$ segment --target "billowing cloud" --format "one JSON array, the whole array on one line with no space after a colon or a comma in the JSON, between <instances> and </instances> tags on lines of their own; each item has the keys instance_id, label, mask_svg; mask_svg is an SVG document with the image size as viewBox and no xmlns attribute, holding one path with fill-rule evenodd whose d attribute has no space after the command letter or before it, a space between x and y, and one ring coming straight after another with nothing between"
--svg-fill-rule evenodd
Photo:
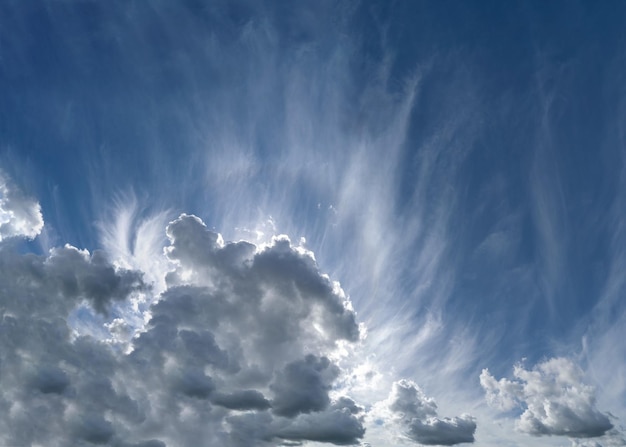
<instances>
[{"instance_id":1,"label":"billowing cloud","mask_svg":"<svg viewBox=\"0 0 626 447\"><path fill-rule=\"evenodd\" d=\"M437 406L434 399L426 396L417 384L409 380L401 380L394 383L389 397L384 401L378 404L375 412L383 423L387 420L392 421L399 426L403 437L423 445L451 445L474 442L474 436L477 426L474 418L468 414L464 414L459 417L447 418L438 417Z\"/></svg>"},{"instance_id":2,"label":"billowing cloud","mask_svg":"<svg viewBox=\"0 0 626 447\"><path fill-rule=\"evenodd\" d=\"M277 437L287 440L306 440L331 443L338 445L350 445L364 436L365 430L362 424L362 417L357 416L363 410L356 406L353 401L345 397L339 399L324 411L299 415L293 422L286 426L280 427L276 430Z\"/></svg>"},{"instance_id":3,"label":"billowing cloud","mask_svg":"<svg viewBox=\"0 0 626 447\"><path fill-rule=\"evenodd\" d=\"M41 232L44 224L40 206L37 201L27 196L14 185L10 183L9 179L0 170L0 241L8 238L19 237L33 238Z\"/></svg>"},{"instance_id":4,"label":"billowing cloud","mask_svg":"<svg viewBox=\"0 0 626 447\"><path fill-rule=\"evenodd\" d=\"M485 368L480 376L480 382L486 393L487 402L492 406L504 411L519 408L523 410L515 425L518 430L535 436L548 435L558 435L576 438L592 438L601 436L614 427L607 415L597 410L596 405L595 391L593 387L584 383L582 371L571 360L564 358L551 358L527 371L520 363L514 367L514 379L510 380L505 378L497 380Z\"/></svg>"},{"instance_id":5,"label":"billowing cloud","mask_svg":"<svg viewBox=\"0 0 626 447\"><path fill-rule=\"evenodd\" d=\"M314 441L345 445L355 444L364 436L363 409L350 399L331 393L342 371L333 358L338 342L353 343L360 339L354 311L339 285L320 273L312 254L281 236L262 247L245 242L227 243L195 216L183 215L169 224L166 230L170 243L164 252L168 265L165 290L154 297L141 272L116 266L100 251L89 252L70 246L52 249L46 256L16 253L7 248L0 250L0 376L2 383L0 398L0 445L90 446L160 447L174 445L223 446L257 446ZM71 320L88 317L110 336L100 338L78 331ZM146 312L127 303L150 303ZM82 316L77 309L87 309Z\"/></svg>"}]
</instances>

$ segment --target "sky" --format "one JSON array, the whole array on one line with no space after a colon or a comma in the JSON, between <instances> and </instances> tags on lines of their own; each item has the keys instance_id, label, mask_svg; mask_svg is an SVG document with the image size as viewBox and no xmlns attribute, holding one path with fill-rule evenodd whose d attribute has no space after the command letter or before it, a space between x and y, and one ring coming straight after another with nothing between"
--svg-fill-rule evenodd
<instances>
[{"instance_id":1,"label":"sky","mask_svg":"<svg viewBox=\"0 0 626 447\"><path fill-rule=\"evenodd\" d=\"M607 447L626 445L626 132L626 4L619 1L444 1L84 0L2 0L0 10L0 446L214 447L351 445L377 447L433 445Z\"/></svg>"}]
</instances>

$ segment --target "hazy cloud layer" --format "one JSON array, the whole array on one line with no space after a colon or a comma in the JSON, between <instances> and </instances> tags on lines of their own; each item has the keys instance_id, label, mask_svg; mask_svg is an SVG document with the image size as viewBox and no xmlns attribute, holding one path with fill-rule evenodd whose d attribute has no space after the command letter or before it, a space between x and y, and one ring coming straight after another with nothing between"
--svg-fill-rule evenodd
<instances>
[{"instance_id":1,"label":"hazy cloud layer","mask_svg":"<svg viewBox=\"0 0 626 447\"><path fill-rule=\"evenodd\" d=\"M519 364L514 367L514 379L510 380L505 378L497 380L485 368L480 377L480 382L486 393L487 402L492 406L503 411L519 408L524 411L516 422L517 430L536 436L547 435L558 435L576 438L587 438L600 437L614 427L608 416L597 409L594 388L584 383L582 371L571 360L564 358L553 358L543 362L528 370Z\"/></svg>"}]
</instances>

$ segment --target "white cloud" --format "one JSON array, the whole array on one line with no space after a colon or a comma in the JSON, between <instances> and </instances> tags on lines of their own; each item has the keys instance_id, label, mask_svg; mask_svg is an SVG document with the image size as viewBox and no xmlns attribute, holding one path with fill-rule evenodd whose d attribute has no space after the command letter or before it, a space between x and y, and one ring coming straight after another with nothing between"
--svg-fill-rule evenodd
<instances>
[{"instance_id":1,"label":"white cloud","mask_svg":"<svg viewBox=\"0 0 626 447\"><path fill-rule=\"evenodd\" d=\"M477 427L475 419L471 415L464 414L459 417L447 418L442 418L438 416L437 406L434 399L426 396L417 384L409 380L401 380L394 383L389 397L384 401L377 404L371 415L383 424L388 423L394 424L399 427L400 436L423 445L451 445L474 442L474 434Z\"/></svg>"},{"instance_id":2,"label":"white cloud","mask_svg":"<svg viewBox=\"0 0 626 447\"><path fill-rule=\"evenodd\" d=\"M6 175L0 171L0 241L8 238L17 237L24 237L32 239L41 233L44 223L39 203L35 200L27 196L14 185L10 181Z\"/></svg>"},{"instance_id":3,"label":"white cloud","mask_svg":"<svg viewBox=\"0 0 626 447\"><path fill-rule=\"evenodd\" d=\"M528 370L519 364L514 367L514 380L505 379L497 380L485 368L480 377L481 384L485 390L488 403L500 410L507 411L518 407L523 411L516 423L516 427L519 431L533 435L558 435L576 438L590 438L602 436L613 427L608 416L596 409L595 388L584 383L582 371L571 360L564 358L552 358L536 365L533 369Z\"/></svg>"}]
</instances>

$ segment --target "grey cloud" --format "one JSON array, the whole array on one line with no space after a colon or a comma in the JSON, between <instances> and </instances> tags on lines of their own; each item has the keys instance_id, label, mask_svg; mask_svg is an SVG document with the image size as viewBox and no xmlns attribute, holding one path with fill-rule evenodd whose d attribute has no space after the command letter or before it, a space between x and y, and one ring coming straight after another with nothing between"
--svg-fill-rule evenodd
<instances>
[{"instance_id":1,"label":"grey cloud","mask_svg":"<svg viewBox=\"0 0 626 447\"><path fill-rule=\"evenodd\" d=\"M175 316L193 307L195 315L187 315L192 321L202 317L204 326L209 323L209 329L221 328L218 342L230 345L230 350L242 351L250 364L255 364L266 374L273 372L275 364L284 362L283 357L293 358L305 354L305 345L314 352L333 348L338 340L357 341L359 332L354 312L350 310L340 289L320 272L312 256L292 246L287 238L278 238L270 245L251 254L252 243L222 243L219 235L208 230L200 220L193 216L183 215L168 226L171 246L166 249L166 254L181 266L169 274L170 293L181 295L174 298L183 310L164 304ZM241 340L227 335L225 328L230 327L245 327L250 336ZM198 247L204 247L211 254L205 255L198 252ZM322 334L315 326L325 328ZM196 238L198 243L190 242Z\"/></svg>"},{"instance_id":2,"label":"grey cloud","mask_svg":"<svg viewBox=\"0 0 626 447\"><path fill-rule=\"evenodd\" d=\"M356 414L360 413L364 411L362 407L358 405L351 399L347 397L343 396L334 402L331 406L332 409L340 410L349 412L351 414Z\"/></svg>"},{"instance_id":3,"label":"grey cloud","mask_svg":"<svg viewBox=\"0 0 626 447\"><path fill-rule=\"evenodd\" d=\"M216 393L211 399L212 403L229 409L238 410L264 410L270 408L270 403L261 392L254 390L242 390L229 393Z\"/></svg>"},{"instance_id":4,"label":"grey cloud","mask_svg":"<svg viewBox=\"0 0 626 447\"><path fill-rule=\"evenodd\" d=\"M175 387L187 396L203 399L208 398L215 388L214 381L199 370L186 370L181 372L180 376L177 378Z\"/></svg>"},{"instance_id":5,"label":"grey cloud","mask_svg":"<svg viewBox=\"0 0 626 447\"><path fill-rule=\"evenodd\" d=\"M337 377L340 370L325 357L319 358L309 354L304 360L291 363L286 366L283 371L278 372L275 381L269 386L275 396L272 402L273 412L281 416L292 417L300 413L307 413L326 409L331 402L328 394L332 383Z\"/></svg>"},{"instance_id":6,"label":"grey cloud","mask_svg":"<svg viewBox=\"0 0 626 447\"><path fill-rule=\"evenodd\" d=\"M86 300L97 310L104 313L106 308L111 302L124 300L133 292L146 290L147 286L143 282L141 272L115 268L105 258L102 252L96 251L92 254L67 245L65 247L53 249L47 257L30 254L20 255L14 253L6 247L0 250L0 282L8 287L21 287L23 291L12 298L10 305L12 312L27 313L34 315L45 315L65 318L67 313L77 305L79 301Z\"/></svg>"},{"instance_id":7,"label":"grey cloud","mask_svg":"<svg viewBox=\"0 0 626 447\"><path fill-rule=\"evenodd\" d=\"M474 418L468 415L450 418L440 418L437 414L437 405L433 399L426 396L414 382L407 380L401 380L394 383L389 397L386 401L386 405L402 428L407 438L424 445L451 445L474 442L474 436L477 426Z\"/></svg>"},{"instance_id":8,"label":"grey cloud","mask_svg":"<svg viewBox=\"0 0 626 447\"><path fill-rule=\"evenodd\" d=\"M285 427L278 429L276 433L277 437L288 440L307 440L321 442L326 442L338 445L350 445L358 443L359 439L363 437L365 432L361 419L357 417L348 409L343 409L333 408L326 411L299 415L291 424Z\"/></svg>"},{"instance_id":9,"label":"grey cloud","mask_svg":"<svg viewBox=\"0 0 626 447\"><path fill-rule=\"evenodd\" d=\"M112 424L100 415L92 414L88 414L81 417L77 423L75 428L75 432L78 438L85 440L93 444L106 444L114 436L114 429Z\"/></svg>"},{"instance_id":10,"label":"grey cloud","mask_svg":"<svg viewBox=\"0 0 626 447\"><path fill-rule=\"evenodd\" d=\"M33 387L45 394L51 393L62 394L70 384L68 375L61 369L57 367L42 367L37 372L32 383Z\"/></svg>"},{"instance_id":11,"label":"grey cloud","mask_svg":"<svg viewBox=\"0 0 626 447\"><path fill-rule=\"evenodd\" d=\"M553 358L537 365L531 370L527 370L521 365L514 366L514 380L502 379L498 381L485 369L480 376L481 384L486 391L487 401L493 406L500 409L510 409L516 406L524 410L516 423L517 430L536 436L547 435L557 435L575 438L590 438L602 436L613 427L607 415L596 410L595 389L584 383L582 371L571 360L564 358Z\"/></svg>"},{"instance_id":12,"label":"grey cloud","mask_svg":"<svg viewBox=\"0 0 626 447\"><path fill-rule=\"evenodd\" d=\"M408 380L402 380L394 383L389 406L390 410L396 413L401 414L405 417L413 419L415 418L422 419L436 415L437 407L434 400L424 395L417 385Z\"/></svg>"},{"instance_id":13,"label":"grey cloud","mask_svg":"<svg viewBox=\"0 0 626 447\"><path fill-rule=\"evenodd\" d=\"M356 318L340 288L320 272L312 256L281 237L262 249L248 243L225 243L196 217L183 215L166 229L171 243L164 253L171 263L167 289L155 297L142 281L142 273L113 267L103 252L88 253L69 246L54 249L46 256L14 253L8 245L0 247L0 414L0 445L44 444L51 447L101 445L115 447L161 447L166 445L231 446L269 446L309 440L339 444L356 443L364 434L361 408L347 397L332 402L328 394L340 375L340 369L327 358L339 340L358 340ZM91 324L103 324L103 332L123 327L127 349L91 335L76 335L69 316L85 303L101 313ZM132 311L129 298L147 295L151 319L134 334L132 324L144 316L124 313Z\"/></svg>"},{"instance_id":14,"label":"grey cloud","mask_svg":"<svg viewBox=\"0 0 626 447\"><path fill-rule=\"evenodd\" d=\"M147 440L149 441L139 442L140 443L126 444L127 443L120 444L120 447L167 447L165 443L161 441L157 440Z\"/></svg>"},{"instance_id":15,"label":"grey cloud","mask_svg":"<svg viewBox=\"0 0 626 447\"><path fill-rule=\"evenodd\" d=\"M302 299L303 296L313 300L325 309L328 320L327 327L333 330L335 337L352 341L358 340L359 333L354 313L346 308L343 301L335 293L331 281L325 276L320 274L314 259L307 254L294 250L288 238L277 238L272 246L265 249L254 258L252 269L263 283L270 283L273 287L280 288L283 293L295 299Z\"/></svg>"},{"instance_id":16,"label":"grey cloud","mask_svg":"<svg viewBox=\"0 0 626 447\"><path fill-rule=\"evenodd\" d=\"M201 331L200 333L188 330L180 330L178 334L186 351L191 359L195 359L206 364L211 364L221 369L227 369L229 361L227 352L219 348L212 333L208 331Z\"/></svg>"},{"instance_id":17,"label":"grey cloud","mask_svg":"<svg viewBox=\"0 0 626 447\"><path fill-rule=\"evenodd\" d=\"M409 432L409 437L421 444L428 445L443 445L448 446L463 443L470 443L474 442L474 435L476 428L476 424L475 419L465 414L464 416L451 418L429 418L425 420L414 419L408 424Z\"/></svg>"},{"instance_id":18,"label":"grey cloud","mask_svg":"<svg viewBox=\"0 0 626 447\"><path fill-rule=\"evenodd\" d=\"M230 427L229 445L233 447L265 446L276 445L273 441L274 435L272 427L273 419L269 413L264 412L262 413L245 413L227 417L227 421Z\"/></svg>"},{"instance_id":19,"label":"grey cloud","mask_svg":"<svg viewBox=\"0 0 626 447\"><path fill-rule=\"evenodd\" d=\"M53 249L44 264L45 275L56 283L64 297L81 298L88 299L98 312L104 313L107 305L114 300L124 300L131 292L146 289L140 272L114 268L107 260L103 252L96 249L92 255L82 252L71 246L66 246L62 248Z\"/></svg>"}]
</instances>

